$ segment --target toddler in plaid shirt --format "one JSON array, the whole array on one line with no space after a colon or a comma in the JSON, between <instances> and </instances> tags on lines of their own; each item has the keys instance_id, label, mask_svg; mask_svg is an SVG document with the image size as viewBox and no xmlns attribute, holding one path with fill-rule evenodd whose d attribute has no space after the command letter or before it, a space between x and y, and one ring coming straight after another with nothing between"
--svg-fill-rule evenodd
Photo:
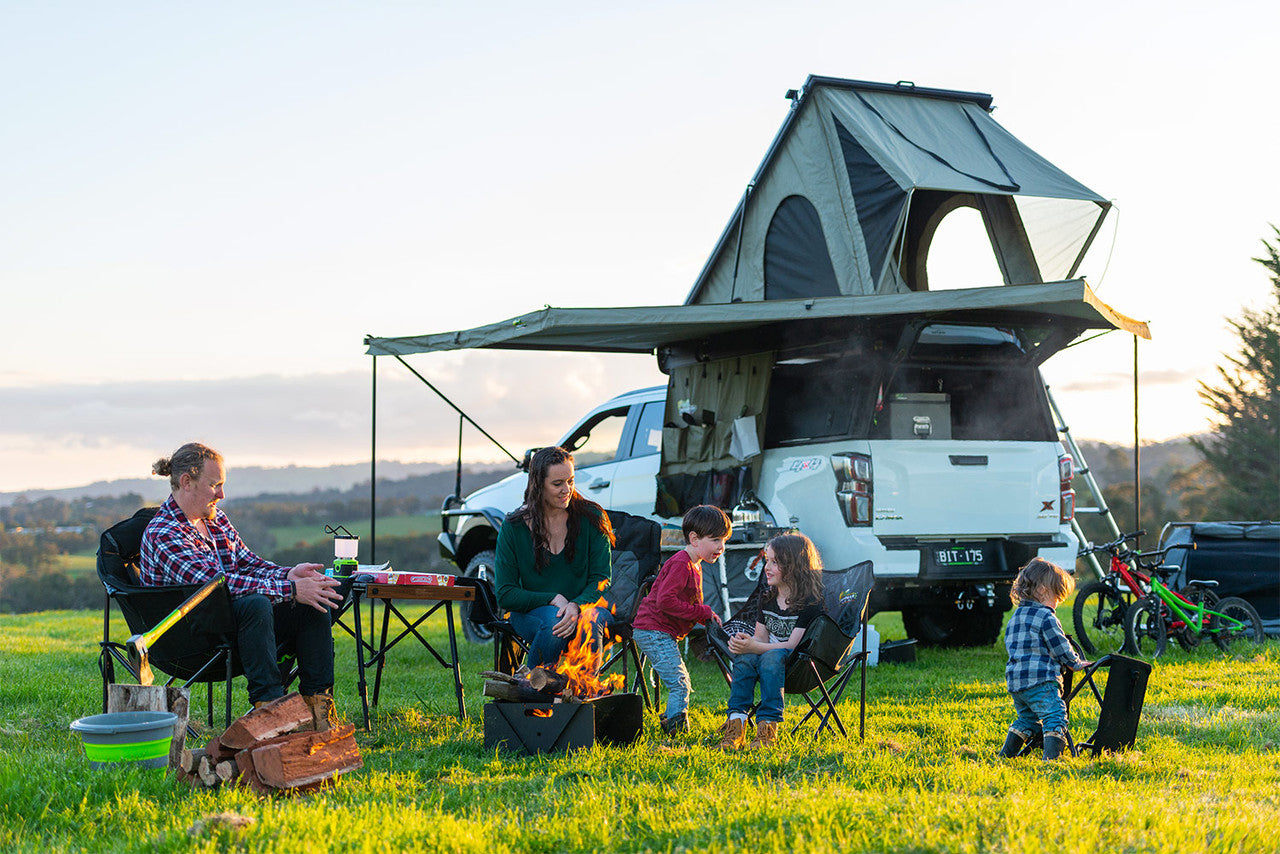
<instances>
[{"instance_id":1,"label":"toddler in plaid shirt","mask_svg":"<svg viewBox=\"0 0 1280 854\"><path fill-rule=\"evenodd\" d=\"M1073 577L1059 566L1040 558L1034 558L1020 570L1010 594L1017 607L1006 628L1005 643L1009 658L1006 668L1006 682L1018 717L1010 727L1000 756L1016 757L1026 742L1043 733L1043 760L1058 759L1068 742L1066 705L1062 693L1061 667L1079 671L1089 665L1072 648L1054 611L1070 594L1075 586Z\"/></svg>"}]
</instances>

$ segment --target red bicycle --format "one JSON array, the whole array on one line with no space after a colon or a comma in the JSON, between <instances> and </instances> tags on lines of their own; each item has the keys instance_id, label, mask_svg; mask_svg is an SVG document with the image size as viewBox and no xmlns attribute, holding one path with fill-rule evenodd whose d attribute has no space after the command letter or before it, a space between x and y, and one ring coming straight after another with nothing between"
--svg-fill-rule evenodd
<instances>
[{"instance_id":1,"label":"red bicycle","mask_svg":"<svg viewBox=\"0 0 1280 854\"><path fill-rule=\"evenodd\" d=\"M1194 549L1194 543L1173 545L1158 551L1143 553L1125 544L1144 535L1145 530L1122 535L1114 541L1100 545L1087 544L1080 552L1081 556L1093 552L1109 554L1110 569L1101 580L1089 582L1078 588L1073 609L1073 621L1079 643L1088 655L1097 656L1124 651L1135 652L1127 639L1126 616L1135 602L1148 596L1152 591L1151 575L1161 567L1167 554L1175 548ZM1212 588L1218 584L1214 581L1188 581L1180 592L1167 592L1189 606L1188 612L1202 614L1219 602ZM1179 619L1169 619L1165 627L1166 634L1174 637L1184 649L1190 650L1200 643L1204 626L1191 626Z\"/></svg>"}]
</instances>

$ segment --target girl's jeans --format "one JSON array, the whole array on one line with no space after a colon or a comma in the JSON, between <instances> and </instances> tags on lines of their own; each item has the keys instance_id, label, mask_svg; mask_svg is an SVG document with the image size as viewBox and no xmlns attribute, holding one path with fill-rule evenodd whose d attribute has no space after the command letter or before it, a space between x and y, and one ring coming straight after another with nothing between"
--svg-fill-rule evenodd
<instances>
[{"instance_id":1,"label":"girl's jeans","mask_svg":"<svg viewBox=\"0 0 1280 854\"><path fill-rule=\"evenodd\" d=\"M785 671L785 665L789 649L774 649L761 654L745 654L737 656L733 661L732 680L728 710L730 714L750 712L755 693L755 686L759 684L761 701L757 713L757 721L779 723L783 720Z\"/></svg>"},{"instance_id":2,"label":"girl's jeans","mask_svg":"<svg viewBox=\"0 0 1280 854\"><path fill-rule=\"evenodd\" d=\"M1041 732L1053 732L1063 734L1067 733L1067 710L1062 695L1060 685L1054 680L1043 682L1020 691L1010 692L1013 700L1017 718L1009 730L1028 740Z\"/></svg>"},{"instance_id":3,"label":"girl's jeans","mask_svg":"<svg viewBox=\"0 0 1280 854\"><path fill-rule=\"evenodd\" d=\"M689 697L692 692L690 679L675 639L662 631L637 629L632 632L635 643L648 659L668 691L668 698L666 708L666 716L669 721L687 710Z\"/></svg>"}]
</instances>

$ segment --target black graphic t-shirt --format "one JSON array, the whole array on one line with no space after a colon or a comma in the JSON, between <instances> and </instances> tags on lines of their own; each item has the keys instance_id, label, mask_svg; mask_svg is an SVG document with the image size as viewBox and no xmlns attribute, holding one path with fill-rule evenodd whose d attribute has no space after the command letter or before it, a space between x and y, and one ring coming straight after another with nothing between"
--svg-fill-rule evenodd
<instances>
[{"instance_id":1,"label":"black graphic t-shirt","mask_svg":"<svg viewBox=\"0 0 1280 854\"><path fill-rule=\"evenodd\" d=\"M772 642L779 643L787 641L795 629L805 629L819 615L823 613L822 603L815 603L799 608L785 610L780 607L776 598L762 602L759 621L764 624Z\"/></svg>"}]
</instances>

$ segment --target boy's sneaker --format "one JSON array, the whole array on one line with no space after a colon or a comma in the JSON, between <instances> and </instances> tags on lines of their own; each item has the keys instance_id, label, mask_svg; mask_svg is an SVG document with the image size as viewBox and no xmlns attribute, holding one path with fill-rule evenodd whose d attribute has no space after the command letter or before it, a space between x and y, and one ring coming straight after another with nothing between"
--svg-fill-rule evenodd
<instances>
[{"instance_id":1,"label":"boy's sneaker","mask_svg":"<svg viewBox=\"0 0 1280 854\"><path fill-rule=\"evenodd\" d=\"M689 732L690 727L687 712L682 712L670 718L663 717L660 721L661 726L664 732L669 735L677 733Z\"/></svg>"}]
</instances>

